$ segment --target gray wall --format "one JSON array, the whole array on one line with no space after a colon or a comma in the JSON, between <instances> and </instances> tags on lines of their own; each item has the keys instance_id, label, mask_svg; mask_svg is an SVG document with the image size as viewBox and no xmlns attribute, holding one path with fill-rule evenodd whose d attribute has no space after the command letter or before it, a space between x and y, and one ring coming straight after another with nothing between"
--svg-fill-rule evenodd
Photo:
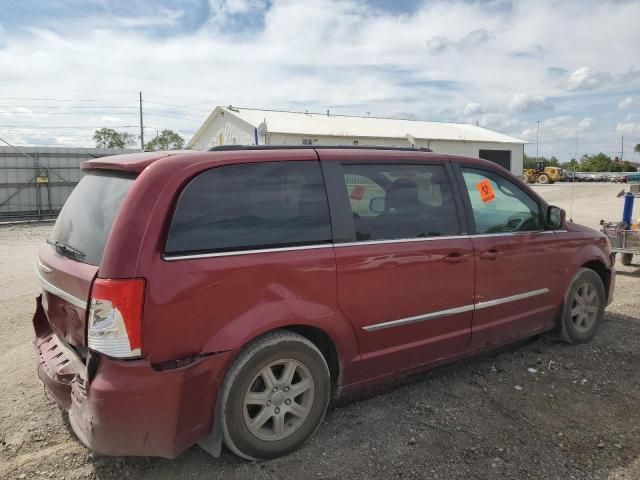
<instances>
[{"instance_id":1,"label":"gray wall","mask_svg":"<svg viewBox=\"0 0 640 480\"><path fill-rule=\"evenodd\" d=\"M136 150L120 149L63 148L57 147L17 147L23 154L8 146L1 146L0 151L0 221L54 217L60 210L71 192L82 176L80 165L84 161L94 158L118 154L135 152ZM38 183L36 177L47 177L48 183Z\"/></svg>"}]
</instances>

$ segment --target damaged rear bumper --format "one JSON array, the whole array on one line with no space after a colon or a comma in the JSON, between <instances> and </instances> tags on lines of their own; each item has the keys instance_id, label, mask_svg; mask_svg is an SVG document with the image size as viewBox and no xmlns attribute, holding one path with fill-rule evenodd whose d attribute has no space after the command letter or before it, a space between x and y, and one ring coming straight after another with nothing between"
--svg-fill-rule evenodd
<instances>
[{"instance_id":1,"label":"damaged rear bumper","mask_svg":"<svg viewBox=\"0 0 640 480\"><path fill-rule=\"evenodd\" d=\"M211 432L214 407L219 384L230 353L225 353L204 357L185 367L157 372L147 360L114 360L101 356L86 363L52 332L38 298L38 307L33 319L36 335L35 344L38 357L38 373L48 393L60 406L68 411L71 425L78 438L91 450L102 455L133 456L157 456L173 458Z\"/></svg>"}]
</instances>

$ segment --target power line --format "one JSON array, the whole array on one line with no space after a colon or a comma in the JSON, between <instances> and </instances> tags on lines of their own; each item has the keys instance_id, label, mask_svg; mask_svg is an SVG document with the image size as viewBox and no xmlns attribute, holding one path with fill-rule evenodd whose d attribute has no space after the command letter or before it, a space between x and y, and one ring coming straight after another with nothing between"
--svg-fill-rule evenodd
<instances>
[{"instance_id":1,"label":"power line","mask_svg":"<svg viewBox=\"0 0 640 480\"><path fill-rule=\"evenodd\" d=\"M38 101L42 101L65 102L104 102L105 100L104 98L86 99L88 98L80 99L71 99L67 98L63 99L57 98L44 98L22 97L0 97L0 100L15 100ZM117 99L118 101L122 101L122 99Z\"/></svg>"},{"instance_id":2,"label":"power line","mask_svg":"<svg viewBox=\"0 0 640 480\"><path fill-rule=\"evenodd\" d=\"M83 112L10 112L11 115L38 115L42 116L59 115L75 116L78 115L92 115L96 116L103 115L117 115L121 116L130 115L136 115L136 112L124 112L120 111L116 112L107 112L103 111L97 112L87 112L81 111Z\"/></svg>"},{"instance_id":3,"label":"power line","mask_svg":"<svg viewBox=\"0 0 640 480\"><path fill-rule=\"evenodd\" d=\"M145 116L152 117L158 117L169 118L184 121L202 123L202 119L178 117L169 115L165 115L158 113L145 113ZM148 109L144 111L146 112Z\"/></svg>"},{"instance_id":4,"label":"power line","mask_svg":"<svg viewBox=\"0 0 640 480\"><path fill-rule=\"evenodd\" d=\"M81 126L62 126L58 125L42 126L15 125L14 125L1 125L0 127L6 129L20 129L35 130L44 129L42 130L51 129L77 129L82 130L106 128L118 129L121 128L139 128L139 125L131 125L111 126L105 127L104 125L98 126L89 126L85 125Z\"/></svg>"},{"instance_id":5,"label":"power line","mask_svg":"<svg viewBox=\"0 0 640 480\"><path fill-rule=\"evenodd\" d=\"M46 105L42 106L28 105L0 105L0 108L23 108L30 109L34 108L45 109L136 109L136 106L113 106L115 105L107 106L103 105L97 106L92 105L90 106L57 106Z\"/></svg>"},{"instance_id":6,"label":"power line","mask_svg":"<svg viewBox=\"0 0 640 480\"><path fill-rule=\"evenodd\" d=\"M213 109L209 109L184 105L171 104L160 102L153 101L149 100L147 100L144 102L153 104L166 106L192 110L200 110L204 112L210 113Z\"/></svg>"}]
</instances>

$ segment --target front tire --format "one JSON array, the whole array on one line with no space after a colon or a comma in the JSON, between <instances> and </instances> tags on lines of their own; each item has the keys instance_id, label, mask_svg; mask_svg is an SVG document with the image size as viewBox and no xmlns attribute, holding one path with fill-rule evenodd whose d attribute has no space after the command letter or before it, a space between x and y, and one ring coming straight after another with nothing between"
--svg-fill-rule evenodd
<instances>
[{"instance_id":1,"label":"front tire","mask_svg":"<svg viewBox=\"0 0 640 480\"><path fill-rule=\"evenodd\" d=\"M324 417L330 397L331 386L329 370L325 358L316 346L304 337L287 330L277 330L255 340L243 349L228 372L221 390L222 398L222 422L224 442L230 450L240 457L250 460L265 460L285 455L299 448L316 430Z\"/></svg>"},{"instance_id":2,"label":"front tire","mask_svg":"<svg viewBox=\"0 0 640 480\"><path fill-rule=\"evenodd\" d=\"M538 182L541 184L547 184L551 181L550 180L547 174L543 173L538 176Z\"/></svg>"},{"instance_id":3,"label":"front tire","mask_svg":"<svg viewBox=\"0 0 640 480\"><path fill-rule=\"evenodd\" d=\"M561 337L564 342L575 344L586 343L594 337L603 320L606 303L606 293L602 280L595 271L583 267L575 276L565 296L561 321Z\"/></svg>"}]
</instances>

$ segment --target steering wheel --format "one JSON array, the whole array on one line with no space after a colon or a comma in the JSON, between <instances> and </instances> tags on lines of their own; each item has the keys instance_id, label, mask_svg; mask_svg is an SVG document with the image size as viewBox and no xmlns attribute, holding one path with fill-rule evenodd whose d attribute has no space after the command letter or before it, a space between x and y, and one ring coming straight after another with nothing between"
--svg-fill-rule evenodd
<instances>
[{"instance_id":1,"label":"steering wheel","mask_svg":"<svg viewBox=\"0 0 640 480\"><path fill-rule=\"evenodd\" d=\"M525 222L531 218L531 216L526 214L515 214L511 215L504 226L504 231L512 232L515 231L520 231L521 227L523 226Z\"/></svg>"}]
</instances>

